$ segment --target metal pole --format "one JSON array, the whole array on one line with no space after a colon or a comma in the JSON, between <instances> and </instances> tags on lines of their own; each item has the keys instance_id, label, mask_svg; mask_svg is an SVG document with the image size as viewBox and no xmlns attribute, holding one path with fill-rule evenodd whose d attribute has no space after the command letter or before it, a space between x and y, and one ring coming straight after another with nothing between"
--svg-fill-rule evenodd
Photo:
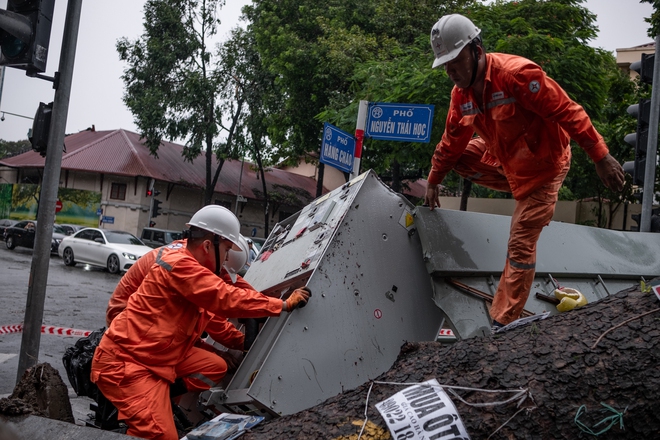
<instances>
[{"instance_id":1,"label":"metal pole","mask_svg":"<svg viewBox=\"0 0 660 440\"><path fill-rule=\"evenodd\" d=\"M155 197L154 194L155 179L150 179L150 183L149 188L151 191L150 203L149 207L148 216L146 227L151 227L151 222L154 202L153 201Z\"/></svg>"},{"instance_id":2,"label":"metal pole","mask_svg":"<svg viewBox=\"0 0 660 440\"><path fill-rule=\"evenodd\" d=\"M642 209L640 221L640 232L650 232L651 227L652 206L655 195L654 186L655 182L656 160L658 144L658 128L660 116L660 77L660 34L655 37L655 51L651 102L651 106L649 118L649 125L645 168L644 189L642 196Z\"/></svg>"},{"instance_id":3,"label":"metal pole","mask_svg":"<svg viewBox=\"0 0 660 440\"><path fill-rule=\"evenodd\" d=\"M29 281L26 308L17 375L17 384L25 371L38 363L41 331L42 324L52 236L61 167L62 154L70 96L80 18L82 5L82 0L69 0L68 4L59 65L59 81L55 83L56 87L45 163L40 195L37 228Z\"/></svg>"},{"instance_id":4,"label":"metal pole","mask_svg":"<svg viewBox=\"0 0 660 440\"><path fill-rule=\"evenodd\" d=\"M3 90L4 80L5 75L5 71L6 67L5 66L1 66L3 67L0 67L0 106L1 108Z\"/></svg>"},{"instance_id":5,"label":"metal pole","mask_svg":"<svg viewBox=\"0 0 660 440\"><path fill-rule=\"evenodd\" d=\"M349 178L352 179L360 174L360 166L364 135L368 113L368 101L362 99L359 104L355 135L356 141L353 168Z\"/></svg>"},{"instance_id":6,"label":"metal pole","mask_svg":"<svg viewBox=\"0 0 660 440\"><path fill-rule=\"evenodd\" d=\"M239 180L238 184L235 209L234 215L238 216L239 199L240 199L241 193L242 177L244 165L244 160L245 162L244 156L241 162L241 168L239 176Z\"/></svg>"}]
</instances>

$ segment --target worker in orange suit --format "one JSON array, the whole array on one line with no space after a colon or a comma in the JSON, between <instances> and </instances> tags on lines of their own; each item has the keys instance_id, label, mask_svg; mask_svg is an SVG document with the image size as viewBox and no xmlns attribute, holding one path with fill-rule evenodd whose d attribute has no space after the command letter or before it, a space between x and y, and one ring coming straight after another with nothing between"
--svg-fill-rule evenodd
<instances>
[{"instance_id":1,"label":"worker in orange suit","mask_svg":"<svg viewBox=\"0 0 660 440\"><path fill-rule=\"evenodd\" d=\"M622 167L611 155L601 135L597 132L583 108L568 97L565 91L536 64L522 57L498 53L485 53L479 30L470 19L458 14L450 14L442 17L431 29L431 43L435 57L433 68L442 66L454 84L444 133L433 154L425 198L431 210L440 206L438 186L452 168L465 178L496 190L512 192L516 205L511 221L506 262L490 311L494 330L519 318L528 297L535 273L536 245L542 230L552 219L559 190L569 169L571 156L570 139L574 139L594 161L597 173L606 186L615 191L622 191L625 175Z\"/></svg>"},{"instance_id":2,"label":"worker in orange suit","mask_svg":"<svg viewBox=\"0 0 660 440\"><path fill-rule=\"evenodd\" d=\"M169 395L170 384L177 378L195 373L201 381L214 384L220 381L226 372L226 368L215 368L207 371L199 367L208 363L209 356L216 356L203 349L195 346L212 315L231 317L243 316L247 317L278 316L284 311L290 312L306 304L312 293L306 287L294 290L286 300L266 296L250 288L246 282L231 285L218 275L230 249L238 249L240 224L232 212L218 205L211 205L198 210L188 224L186 246L166 252L157 257L136 292L129 296L125 309L113 319L95 352L92 364L91 379L105 396L118 410L118 419L129 425L127 434L145 439L176 440L178 436L173 417Z\"/></svg>"},{"instance_id":3,"label":"worker in orange suit","mask_svg":"<svg viewBox=\"0 0 660 440\"><path fill-rule=\"evenodd\" d=\"M163 254L186 246L187 239L183 239L155 249L140 257L136 263L132 265L119 282L110 298L106 312L106 324L108 328L112 321L119 313L125 309L129 298L139 287L157 258L161 258ZM205 331L217 342L230 349L243 350L244 346L245 335L223 316L212 315ZM223 267L221 275L225 281L233 284L237 282L237 273L247 261L249 253L249 247L246 239L241 235L239 239L240 251L228 250L228 258ZM240 361L228 352L215 349L216 348L200 339L196 345L223 358L227 365L229 373L233 371L239 366ZM193 374L192 376L182 378L187 391L202 391L210 388L210 385L196 379L197 375ZM210 369L219 361L212 356L208 358L210 365L203 368ZM245 283L242 278L238 278L241 283ZM223 363L220 368L225 368Z\"/></svg>"}]
</instances>

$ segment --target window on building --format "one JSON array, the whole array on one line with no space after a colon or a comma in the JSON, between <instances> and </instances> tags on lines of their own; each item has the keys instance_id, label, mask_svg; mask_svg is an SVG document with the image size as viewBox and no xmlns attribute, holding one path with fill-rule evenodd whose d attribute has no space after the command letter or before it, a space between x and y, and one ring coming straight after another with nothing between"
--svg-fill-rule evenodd
<instances>
[{"instance_id":1,"label":"window on building","mask_svg":"<svg viewBox=\"0 0 660 440\"><path fill-rule=\"evenodd\" d=\"M126 184L118 183L112 183L111 188L110 199L125 200L126 194L126 190L127 186Z\"/></svg>"}]
</instances>

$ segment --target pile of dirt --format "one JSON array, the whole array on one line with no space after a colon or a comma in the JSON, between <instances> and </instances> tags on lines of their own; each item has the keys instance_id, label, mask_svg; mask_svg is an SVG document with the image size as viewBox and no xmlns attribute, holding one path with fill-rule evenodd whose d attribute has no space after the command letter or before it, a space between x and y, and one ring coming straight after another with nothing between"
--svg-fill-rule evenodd
<instances>
[{"instance_id":1,"label":"pile of dirt","mask_svg":"<svg viewBox=\"0 0 660 440\"><path fill-rule=\"evenodd\" d=\"M0 415L11 417L32 414L66 422L75 423L67 388L57 370L47 363L43 363L26 370L10 397L0 399Z\"/></svg>"},{"instance_id":2,"label":"pile of dirt","mask_svg":"<svg viewBox=\"0 0 660 440\"><path fill-rule=\"evenodd\" d=\"M594 433L609 427L599 438L611 439L656 438L660 428L660 304L654 294L628 289L598 302L503 333L461 341L451 345L430 342L405 344L392 369L374 380L381 382L418 383L435 378L440 384L492 390L528 389L528 397L519 408L515 402L498 406L478 407L470 406L452 397L465 427L472 439L566 439L595 438L585 432L589 427ZM365 403L369 392L367 413L368 422L361 436L363 440L390 439L390 434L375 405L402 390L403 386L369 383L330 399L308 410L261 424L245 435L242 440L282 438L293 439L325 438L330 439L357 439L365 419ZM504 400L502 396L471 391L457 391L469 403ZM595 427L598 422L612 416L609 420Z\"/></svg>"}]
</instances>

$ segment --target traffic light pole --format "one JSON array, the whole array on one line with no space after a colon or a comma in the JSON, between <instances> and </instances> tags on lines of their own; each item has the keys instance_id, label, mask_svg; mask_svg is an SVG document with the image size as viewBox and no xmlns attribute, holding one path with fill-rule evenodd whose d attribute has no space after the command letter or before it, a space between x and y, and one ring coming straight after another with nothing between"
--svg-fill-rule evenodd
<instances>
[{"instance_id":1,"label":"traffic light pole","mask_svg":"<svg viewBox=\"0 0 660 440\"><path fill-rule=\"evenodd\" d=\"M640 232L650 232L653 201L655 197L655 185L656 160L658 144L658 128L660 116L660 34L655 37L655 51L653 75L651 102L649 121L646 161L645 166L644 185L644 189L642 197L642 209L640 223Z\"/></svg>"},{"instance_id":2,"label":"traffic light pole","mask_svg":"<svg viewBox=\"0 0 660 440\"><path fill-rule=\"evenodd\" d=\"M51 125L48 137L48 145L41 188L36 235L28 287L27 300L17 375L17 384L25 371L38 363L41 331L50 258L50 252L61 168L62 154L70 96L82 4L82 0L69 0L68 2L59 68L59 77L54 98Z\"/></svg>"}]
</instances>

